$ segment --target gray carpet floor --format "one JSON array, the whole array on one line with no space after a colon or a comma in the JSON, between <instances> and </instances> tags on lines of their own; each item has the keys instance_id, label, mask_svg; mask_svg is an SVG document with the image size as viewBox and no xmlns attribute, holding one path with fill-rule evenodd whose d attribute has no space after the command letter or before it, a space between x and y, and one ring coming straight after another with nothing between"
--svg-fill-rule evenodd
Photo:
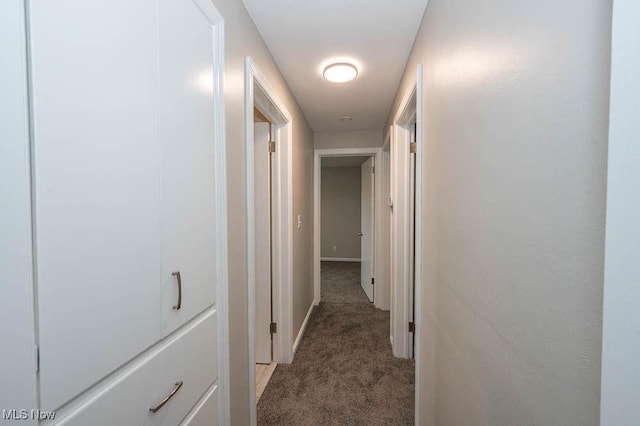
<instances>
[{"instance_id":1,"label":"gray carpet floor","mask_svg":"<svg viewBox=\"0 0 640 426\"><path fill-rule=\"evenodd\" d=\"M389 312L376 309L368 300L360 285L360 263L322 262L321 302L313 311L292 365L278 365L257 406L259 425L414 425L414 361L393 358L389 338Z\"/></svg>"}]
</instances>

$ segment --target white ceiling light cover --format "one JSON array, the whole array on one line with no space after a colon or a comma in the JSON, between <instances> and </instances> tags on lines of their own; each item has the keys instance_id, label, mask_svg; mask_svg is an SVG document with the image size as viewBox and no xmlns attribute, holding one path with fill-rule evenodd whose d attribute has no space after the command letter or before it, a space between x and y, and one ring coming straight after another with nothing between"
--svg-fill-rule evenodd
<instances>
[{"instance_id":1,"label":"white ceiling light cover","mask_svg":"<svg viewBox=\"0 0 640 426\"><path fill-rule=\"evenodd\" d=\"M343 63L335 63L330 65L325 68L323 74L324 78L331 82L336 83L345 83L351 81L357 77L358 73L357 67L349 63Z\"/></svg>"}]
</instances>

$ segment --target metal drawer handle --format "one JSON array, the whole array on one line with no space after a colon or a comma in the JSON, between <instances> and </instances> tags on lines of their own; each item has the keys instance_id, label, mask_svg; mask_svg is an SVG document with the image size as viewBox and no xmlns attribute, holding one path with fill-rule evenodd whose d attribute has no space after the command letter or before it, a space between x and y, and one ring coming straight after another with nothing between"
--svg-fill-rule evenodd
<instances>
[{"instance_id":1,"label":"metal drawer handle","mask_svg":"<svg viewBox=\"0 0 640 426\"><path fill-rule=\"evenodd\" d=\"M155 413L161 409L179 390L182 386L184 381L180 381L175 383L175 386L171 393L165 398L155 407L150 408L149 410L153 413Z\"/></svg>"},{"instance_id":2,"label":"metal drawer handle","mask_svg":"<svg viewBox=\"0 0 640 426\"><path fill-rule=\"evenodd\" d=\"M178 297L177 304L173 306L174 311L175 310L180 310L181 308L182 294L182 289L181 274L178 270L177 272L172 272L172 276L176 276L177 280L178 290Z\"/></svg>"}]
</instances>

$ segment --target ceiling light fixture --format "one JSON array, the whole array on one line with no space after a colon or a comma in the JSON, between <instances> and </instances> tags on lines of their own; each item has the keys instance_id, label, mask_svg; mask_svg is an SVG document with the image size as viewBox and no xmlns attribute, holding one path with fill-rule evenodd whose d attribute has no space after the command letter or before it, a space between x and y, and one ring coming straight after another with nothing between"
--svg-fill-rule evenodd
<instances>
[{"instance_id":1,"label":"ceiling light fixture","mask_svg":"<svg viewBox=\"0 0 640 426\"><path fill-rule=\"evenodd\" d=\"M340 118L340 121L344 123L347 123L352 121L352 117L348 116L345 116Z\"/></svg>"},{"instance_id":2,"label":"ceiling light fixture","mask_svg":"<svg viewBox=\"0 0 640 426\"><path fill-rule=\"evenodd\" d=\"M324 69L323 73L323 77L327 80L331 82L338 83L345 83L351 81L357 77L358 71L356 67L349 63L343 62L341 63L335 63L328 66Z\"/></svg>"}]
</instances>

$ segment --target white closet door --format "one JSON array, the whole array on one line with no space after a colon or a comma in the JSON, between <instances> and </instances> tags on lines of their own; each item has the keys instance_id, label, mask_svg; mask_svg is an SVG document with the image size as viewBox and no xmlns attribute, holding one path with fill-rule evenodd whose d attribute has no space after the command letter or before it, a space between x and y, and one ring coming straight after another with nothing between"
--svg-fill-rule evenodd
<instances>
[{"instance_id":1,"label":"white closet door","mask_svg":"<svg viewBox=\"0 0 640 426\"><path fill-rule=\"evenodd\" d=\"M269 143L270 137L270 123L254 123L254 217L255 221L254 234L255 250L254 254L255 268L254 272L255 316L254 342L255 346L255 363L269 364L272 360L271 351L271 335L270 331L271 315L271 280L272 276L271 263L271 187Z\"/></svg>"},{"instance_id":2,"label":"white closet door","mask_svg":"<svg viewBox=\"0 0 640 426\"><path fill-rule=\"evenodd\" d=\"M374 201L375 193L375 183L373 171L374 163L374 157L371 157L361 165L361 285L370 302L374 302L374 286L371 281L374 274L374 234L375 230L374 221L374 213L375 205Z\"/></svg>"},{"instance_id":3,"label":"white closet door","mask_svg":"<svg viewBox=\"0 0 640 426\"><path fill-rule=\"evenodd\" d=\"M167 335L215 302L214 191L214 155L213 66L214 40L212 22L192 0L159 0L160 128L162 159L162 181L161 188L162 208L163 332ZM181 293L177 286L181 280Z\"/></svg>"},{"instance_id":4,"label":"white closet door","mask_svg":"<svg viewBox=\"0 0 640 426\"><path fill-rule=\"evenodd\" d=\"M35 159L36 276L40 351L40 387L41 409L54 410L161 338L159 184L159 157L157 103L157 21L155 0L112 0L108 1L64 0L58 1L34 0L29 2Z\"/></svg>"}]
</instances>

